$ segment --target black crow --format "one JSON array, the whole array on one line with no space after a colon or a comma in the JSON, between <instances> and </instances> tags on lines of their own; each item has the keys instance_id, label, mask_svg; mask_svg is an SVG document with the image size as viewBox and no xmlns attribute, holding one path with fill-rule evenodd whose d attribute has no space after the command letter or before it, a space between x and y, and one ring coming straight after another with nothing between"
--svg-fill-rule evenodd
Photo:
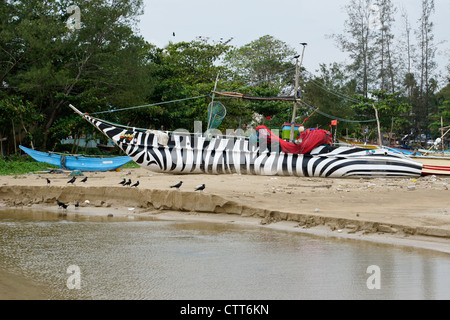
<instances>
[{"instance_id":1,"label":"black crow","mask_svg":"<svg viewBox=\"0 0 450 320\"><path fill-rule=\"evenodd\" d=\"M132 187L137 187L139 185L139 181L138 181L134 184L130 186Z\"/></svg>"},{"instance_id":2,"label":"black crow","mask_svg":"<svg viewBox=\"0 0 450 320\"><path fill-rule=\"evenodd\" d=\"M179 183L169 187L171 188L175 188L179 189L181 186L183 182L181 180Z\"/></svg>"},{"instance_id":3,"label":"black crow","mask_svg":"<svg viewBox=\"0 0 450 320\"><path fill-rule=\"evenodd\" d=\"M131 185L131 179L130 179L122 185L127 186Z\"/></svg>"},{"instance_id":4,"label":"black crow","mask_svg":"<svg viewBox=\"0 0 450 320\"><path fill-rule=\"evenodd\" d=\"M120 184L124 185L126 183L126 179L125 178L118 184Z\"/></svg>"},{"instance_id":5,"label":"black crow","mask_svg":"<svg viewBox=\"0 0 450 320\"><path fill-rule=\"evenodd\" d=\"M64 204L63 202L62 206L63 210L67 210L68 204Z\"/></svg>"},{"instance_id":6,"label":"black crow","mask_svg":"<svg viewBox=\"0 0 450 320\"><path fill-rule=\"evenodd\" d=\"M51 185L50 184L51 181L47 178L46 177L47 185Z\"/></svg>"},{"instance_id":7,"label":"black crow","mask_svg":"<svg viewBox=\"0 0 450 320\"><path fill-rule=\"evenodd\" d=\"M205 189L205 184L204 184L197 186L198 187L194 190L197 191L201 191Z\"/></svg>"},{"instance_id":8,"label":"black crow","mask_svg":"<svg viewBox=\"0 0 450 320\"><path fill-rule=\"evenodd\" d=\"M74 208L78 208L79 206L79 202L77 201L74 206L76 207Z\"/></svg>"},{"instance_id":9,"label":"black crow","mask_svg":"<svg viewBox=\"0 0 450 320\"><path fill-rule=\"evenodd\" d=\"M58 199L56 201L59 207L60 208L64 206L65 205L62 201L61 203Z\"/></svg>"},{"instance_id":10,"label":"black crow","mask_svg":"<svg viewBox=\"0 0 450 320\"><path fill-rule=\"evenodd\" d=\"M70 183L73 184L75 182L76 178L75 176L66 183Z\"/></svg>"},{"instance_id":11,"label":"black crow","mask_svg":"<svg viewBox=\"0 0 450 320\"><path fill-rule=\"evenodd\" d=\"M86 177L82 179L81 182L86 182L88 178L89 177Z\"/></svg>"}]
</instances>

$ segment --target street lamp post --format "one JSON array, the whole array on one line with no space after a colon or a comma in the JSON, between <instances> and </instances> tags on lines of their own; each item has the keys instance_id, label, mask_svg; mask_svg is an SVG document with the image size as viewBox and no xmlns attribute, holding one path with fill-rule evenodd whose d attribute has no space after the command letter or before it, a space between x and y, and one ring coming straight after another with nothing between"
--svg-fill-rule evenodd
<instances>
[{"instance_id":1,"label":"street lamp post","mask_svg":"<svg viewBox=\"0 0 450 320\"><path fill-rule=\"evenodd\" d=\"M305 48L307 44L308 43L300 43L304 46L303 47L301 58L300 65L298 60L299 56L298 55L293 58L296 58L296 76L295 80L294 99L294 104L292 117L291 122L290 141L294 143L295 124L297 107L298 103L297 101L297 97L299 82L299 68L301 67L303 59Z\"/></svg>"}]
</instances>

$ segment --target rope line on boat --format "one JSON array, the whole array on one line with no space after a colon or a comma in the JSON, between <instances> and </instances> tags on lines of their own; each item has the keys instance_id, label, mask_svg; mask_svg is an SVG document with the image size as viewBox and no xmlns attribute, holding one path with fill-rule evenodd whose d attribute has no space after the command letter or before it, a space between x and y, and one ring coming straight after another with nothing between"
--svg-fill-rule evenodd
<instances>
[{"instance_id":1,"label":"rope line on boat","mask_svg":"<svg viewBox=\"0 0 450 320\"><path fill-rule=\"evenodd\" d=\"M314 85L325 91L338 97L356 104L359 104L370 105L370 103L364 102L344 94L331 89L327 87L319 81L315 79L314 80L314 75L310 72L306 70L301 71L307 73L309 77L309 81Z\"/></svg>"},{"instance_id":2,"label":"rope line on boat","mask_svg":"<svg viewBox=\"0 0 450 320\"><path fill-rule=\"evenodd\" d=\"M212 95L208 94L187 98L185 98L144 105L136 106L125 108L102 111L91 113L91 115L116 112L129 110L141 108L166 104L196 99L208 97ZM312 74L306 70L301 70L309 74L310 80L313 84L330 93L336 96L355 103L361 103L366 104L366 103L340 93L331 90L312 78ZM327 114L308 104L302 100L302 103L310 108L314 109L318 113L328 118L344 122L357 123L376 122L376 119L364 120L350 120L334 116ZM293 68L289 68L285 70L274 76L279 76L289 71L293 70ZM247 86L241 87L240 89L256 85L252 84ZM234 97L225 97L232 100ZM111 123L111 124L118 125L118 124ZM122 127L128 127L123 125L122 125ZM144 129L138 128L141 130L146 130Z\"/></svg>"},{"instance_id":3,"label":"rope line on boat","mask_svg":"<svg viewBox=\"0 0 450 320\"><path fill-rule=\"evenodd\" d=\"M376 121L376 119L364 120L351 120L345 119L327 114L323 112L308 104L302 100L302 103L306 105L308 107L313 109L318 113L324 116L334 120L338 120L344 122L358 123L363 122L372 122Z\"/></svg>"}]
</instances>

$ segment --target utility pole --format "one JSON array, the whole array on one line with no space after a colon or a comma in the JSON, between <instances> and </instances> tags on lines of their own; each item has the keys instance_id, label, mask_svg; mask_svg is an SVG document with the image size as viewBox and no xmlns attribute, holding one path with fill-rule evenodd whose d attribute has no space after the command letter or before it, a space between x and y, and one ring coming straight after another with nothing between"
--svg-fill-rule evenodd
<instances>
[{"instance_id":1,"label":"utility pole","mask_svg":"<svg viewBox=\"0 0 450 320\"><path fill-rule=\"evenodd\" d=\"M294 99L294 104L292 117L291 122L290 141L294 143L295 124L297 107L298 105L297 100L297 96L299 84L299 68L301 67L303 60L305 48L307 44L308 43L300 43L304 46L303 47L301 58L300 65L299 67L298 55L293 58L296 58L296 76L295 80Z\"/></svg>"}]
</instances>

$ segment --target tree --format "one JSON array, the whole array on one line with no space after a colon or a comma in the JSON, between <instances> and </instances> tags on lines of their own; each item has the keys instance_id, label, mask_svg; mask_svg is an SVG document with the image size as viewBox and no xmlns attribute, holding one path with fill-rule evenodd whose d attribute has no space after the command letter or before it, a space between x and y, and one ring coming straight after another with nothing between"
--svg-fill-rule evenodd
<instances>
[{"instance_id":1,"label":"tree","mask_svg":"<svg viewBox=\"0 0 450 320\"><path fill-rule=\"evenodd\" d=\"M34 126L42 120L42 115L36 112L36 106L28 101L24 101L20 96L8 96L0 94L0 138L9 138L8 141L12 141L14 148L14 152L17 152L18 143L16 141L16 137L19 137L20 139L25 138L24 140L29 140L33 147L33 137L30 128L34 128ZM25 135L21 134L22 128Z\"/></svg>"},{"instance_id":2,"label":"tree","mask_svg":"<svg viewBox=\"0 0 450 320\"><path fill-rule=\"evenodd\" d=\"M397 80L395 77L396 71L395 62L396 58L393 49L394 48L393 44L394 36L392 28L394 20L394 16L396 9L390 0L377 0L375 3L378 23L375 34L376 38L378 63L379 69L379 73L378 78L380 82L379 87L382 90L389 91L393 94L396 90L397 84Z\"/></svg>"},{"instance_id":3,"label":"tree","mask_svg":"<svg viewBox=\"0 0 450 320\"><path fill-rule=\"evenodd\" d=\"M406 99L402 96L402 92L396 92L392 94L381 90L370 92L372 97L368 98L361 96L357 97L362 102L352 106L357 115L366 117L368 116L373 117L374 111L374 106L377 110L380 124L380 128L382 132L389 132L397 135L402 135L405 131L408 132L411 124L407 119L408 114L412 108Z\"/></svg>"},{"instance_id":4,"label":"tree","mask_svg":"<svg viewBox=\"0 0 450 320\"><path fill-rule=\"evenodd\" d=\"M446 132L441 132L441 127L446 127L450 126L450 80L445 87L439 91L436 95L436 103L438 107L436 111L430 116L430 122L429 127L431 134L435 137L439 137Z\"/></svg>"},{"instance_id":5,"label":"tree","mask_svg":"<svg viewBox=\"0 0 450 320\"><path fill-rule=\"evenodd\" d=\"M434 36L432 32L433 30L433 23L431 20L431 16L434 12L434 0L422 0L422 14L419 20L420 26L416 33L418 39L420 52L419 71L420 69L419 90L419 104L417 110L419 129L423 129L428 134L428 117L431 110L430 99L429 99L432 94L431 78L436 66L434 59L436 48L433 42Z\"/></svg>"},{"instance_id":6,"label":"tree","mask_svg":"<svg viewBox=\"0 0 450 320\"><path fill-rule=\"evenodd\" d=\"M141 12L142 0L115 1L97 0L83 2L79 8L81 23L80 28L74 27L68 28L68 21L72 15L68 9L72 3L68 0L54 1L43 1L31 0L22 2L7 2L1 13L11 24L2 24L2 33L7 35L0 44L4 55L12 57L5 63L12 67L2 69L3 87L10 94L20 94L38 106L45 117L45 126L41 129L41 147L46 150L50 129L57 118L70 114L70 110L61 108L69 101L81 104L94 98L105 98L110 102L127 101L132 103L145 100L138 88L146 88L143 74L145 61L145 43L142 38L134 35L133 30L135 19Z\"/></svg>"},{"instance_id":7,"label":"tree","mask_svg":"<svg viewBox=\"0 0 450 320\"><path fill-rule=\"evenodd\" d=\"M208 106L211 100L208 96L213 90L218 74L221 81L230 77L229 71L218 63L223 56L231 47L226 43L211 43L204 39L196 39L189 42L170 43L166 48L155 50L153 60L154 66L149 76L156 80L154 90L149 96L149 102L159 103L180 100L176 102L161 105L161 115L153 120L153 124L157 129L162 127L166 130L184 129L192 131L195 120L202 121L206 131Z\"/></svg>"},{"instance_id":8,"label":"tree","mask_svg":"<svg viewBox=\"0 0 450 320\"><path fill-rule=\"evenodd\" d=\"M247 84L256 85L265 84L269 87L283 88L288 83L293 83L294 62L295 50L285 43L271 36L265 35L254 41L230 51L225 58L225 64ZM292 72L286 73L287 69Z\"/></svg>"},{"instance_id":9,"label":"tree","mask_svg":"<svg viewBox=\"0 0 450 320\"><path fill-rule=\"evenodd\" d=\"M259 97L272 97L282 95L293 95L294 85L295 66L294 62L295 50L285 43L271 36L265 35L247 44L229 51L225 57L224 62L227 67L233 72L234 80L245 85L241 88L240 92ZM285 122L290 122L289 115L292 111L292 103L273 101L252 101L247 103L247 108L252 111L262 116L263 121L270 120L269 126L280 126Z\"/></svg>"},{"instance_id":10,"label":"tree","mask_svg":"<svg viewBox=\"0 0 450 320\"><path fill-rule=\"evenodd\" d=\"M406 88L407 95L410 101L412 101L414 88L416 85L416 80L414 79L414 75L412 67L413 62L413 58L415 55L415 48L411 42L411 33L412 29L409 20L407 11L403 7L401 11L402 24L403 32L399 42L399 47L400 57L399 61L400 67L399 69L400 77L403 81L402 85Z\"/></svg>"},{"instance_id":11,"label":"tree","mask_svg":"<svg viewBox=\"0 0 450 320\"><path fill-rule=\"evenodd\" d=\"M376 25L376 19L377 8L373 6L373 0L351 0L349 5L346 6L348 17L344 24L345 27L344 34L336 35L332 35L340 49L345 52L349 52L350 57L353 61L348 67L349 71L353 74L357 82L359 92L363 95L367 97L368 90L372 89L375 75L373 73L374 56L376 51L374 32L374 28Z\"/></svg>"}]
</instances>

